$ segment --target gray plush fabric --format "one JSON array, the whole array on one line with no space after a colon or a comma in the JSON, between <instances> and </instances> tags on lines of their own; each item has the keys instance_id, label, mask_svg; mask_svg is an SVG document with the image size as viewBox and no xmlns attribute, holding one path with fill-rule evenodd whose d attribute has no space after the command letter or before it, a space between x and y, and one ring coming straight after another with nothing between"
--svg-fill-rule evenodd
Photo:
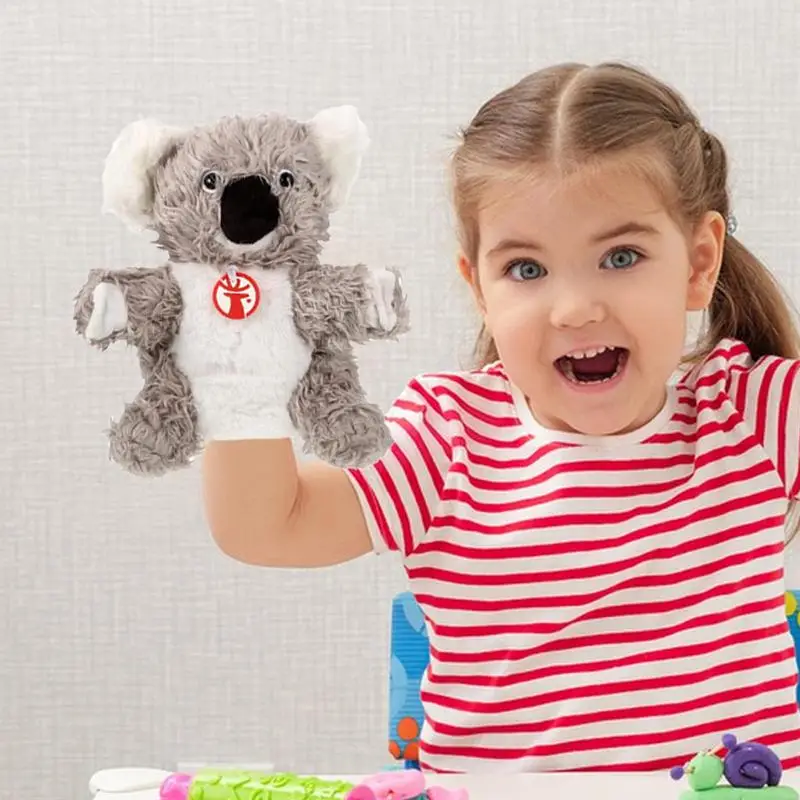
<instances>
[{"instance_id":1,"label":"gray plush fabric","mask_svg":"<svg viewBox=\"0 0 800 800\"><path fill-rule=\"evenodd\" d=\"M144 385L133 402L127 404L118 422L111 421L108 433L110 458L130 471L139 474L161 474L169 469L188 465L200 446L197 433L197 417L188 380L177 368L169 347L178 330L182 309L182 301L178 285L172 278L168 267L154 268L133 268L115 271L93 270L77 298L75 306L75 320L78 333L83 336L92 310L92 291L102 281L112 282L123 290L128 311L128 326L92 343L103 351L113 342L121 340L137 349Z\"/></svg>"},{"instance_id":2,"label":"gray plush fabric","mask_svg":"<svg viewBox=\"0 0 800 800\"><path fill-rule=\"evenodd\" d=\"M148 147L132 147L131 168L143 183L134 197L139 222L157 233L156 244L168 254L169 262L163 267L92 271L75 299L74 316L77 332L84 336L93 310L93 291L100 282L108 282L121 289L127 314L125 329L112 331L90 343L104 350L118 340L137 349L144 385L109 431L111 459L134 474L157 475L188 465L203 445L191 383L175 362L174 349L185 305L170 264L212 264L222 274L234 261L238 267L285 271L291 280L293 317L297 333L311 350L310 366L293 393L287 411L308 452L338 466L362 466L382 456L391 442L381 410L365 398L353 352L353 343L396 337L409 330L409 313L399 274L395 270L394 321L388 330L376 325L368 269L363 265L339 266L320 264L319 254L328 234L331 190L336 176L309 124L272 114L254 118L225 118L212 125L169 134ZM270 235L254 243L231 242L225 232L249 230L247 225L262 224L268 212L254 223L251 212L255 190L270 193L265 202L277 221ZM261 179L241 182L238 203L250 203L249 218L232 200L223 209L223 193L230 185L247 177ZM128 131L129 143L147 132ZM112 149L108 162L125 157ZM152 160L141 164L145 154Z\"/></svg>"}]
</instances>

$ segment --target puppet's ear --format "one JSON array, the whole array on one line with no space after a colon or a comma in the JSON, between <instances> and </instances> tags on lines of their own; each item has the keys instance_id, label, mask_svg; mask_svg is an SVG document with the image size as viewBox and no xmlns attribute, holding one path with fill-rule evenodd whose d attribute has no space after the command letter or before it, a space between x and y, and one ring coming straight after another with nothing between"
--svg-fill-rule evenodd
<instances>
[{"instance_id":1,"label":"puppet's ear","mask_svg":"<svg viewBox=\"0 0 800 800\"><path fill-rule=\"evenodd\" d=\"M355 107L351 105L344 105L325 109L317 113L309 122L311 133L322 154L331 176L329 199L331 210L337 210L345 203L359 172L363 155L370 143L368 132Z\"/></svg>"},{"instance_id":2,"label":"puppet's ear","mask_svg":"<svg viewBox=\"0 0 800 800\"><path fill-rule=\"evenodd\" d=\"M153 119L143 119L134 122L125 127L114 142L106 159L102 178L103 190L103 212L114 214L134 230L141 230L151 225L154 197L154 176L156 167L183 138L186 134L182 129L165 125Z\"/></svg>"}]
</instances>

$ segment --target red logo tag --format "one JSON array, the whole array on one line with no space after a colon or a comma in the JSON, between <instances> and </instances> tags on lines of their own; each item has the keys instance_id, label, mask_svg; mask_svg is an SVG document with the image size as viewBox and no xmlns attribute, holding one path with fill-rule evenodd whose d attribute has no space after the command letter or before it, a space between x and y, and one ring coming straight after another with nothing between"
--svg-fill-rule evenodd
<instances>
[{"instance_id":1,"label":"red logo tag","mask_svg":"<svg viewBox=\"0 0 800 800\"><path fill-rule=\"evenodd\" d=\"M221 315L232 320L240 320L249 317L258 309L261 299L260 289L256 281L247 274L234 270L230 270L217 281L212 291L212 297L214 306Z\"/></svg>"}]
</instances>

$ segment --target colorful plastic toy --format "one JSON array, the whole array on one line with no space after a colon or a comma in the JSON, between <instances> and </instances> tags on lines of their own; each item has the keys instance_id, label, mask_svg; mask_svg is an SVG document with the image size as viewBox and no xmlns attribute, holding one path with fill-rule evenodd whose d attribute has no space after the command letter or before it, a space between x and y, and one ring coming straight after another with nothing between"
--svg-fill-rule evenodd
<instances>
[{"instance_id":1,"label":"colorful plastic toy","mask_svg":"<svg viewBox=\"0 0 800 800\"><path fill-rule=\"evenodd\" d=\"M686 776L690 789L681 794L681 800L753 800L757 797L772 800L798 800L798 792L791 787L779 785L784 771L776 753L768 747L757 742L738 742L734 735L727 734L722 737L722 744L712 750L699 753L686 765L672 768L670 775L676 781ZM718 785L724 775L728 785ZM728 751L724 758L719 755L724 748Z\"/></svg>"},{"instance_id":2,"label":"colorful plastic toy","mask_svg":"<svg viewBox=\"0 0 800 800\"><path fill-rule=\"evenodd\" d=\"M424 775L416 770L391 771L375 774L359 784L291 773L268 774L237 770L203 770L194 775L179 773L166 773L159 770L113 769L95 773L89 785L95 800L169 800L273 800L468 800L468 792L463 789L452 790L434 786L427 787Z\"/></svg>"}]
</instances>

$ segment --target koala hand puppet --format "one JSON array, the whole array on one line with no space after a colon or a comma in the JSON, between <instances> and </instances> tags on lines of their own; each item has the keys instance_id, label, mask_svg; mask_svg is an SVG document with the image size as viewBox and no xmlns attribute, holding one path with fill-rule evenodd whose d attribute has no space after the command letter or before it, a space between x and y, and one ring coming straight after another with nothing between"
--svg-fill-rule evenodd
<instances>
[{"instance_id":1,"label":"koala hand puppet","mask_svg":"<svg viewBox=\"0 0 800 800\"><path fill-rule=\"evenodd\" d=\"M162 266L92 270L76 298L74 316L77 332L101 350L120 340L136 348L144 381L141 390L109 429L110 458L134 474L159 475L187 465L210 439L301 438L304 451L337 466L360 466L380 458L391 442L381 409L365 399L352 346L373 339L394 338L408 330L408 307L398 271L389 268L372 270L361 264L338 266L320 262L321 245L329 238L329 215L345 202L369 141L366 130L353 106L326 109L305 122L274 114L250 118L233 117L186 130L143 119L124 128L107 155L103 176L104 208L137 230L150 229L169 258Z\"/></svg>"}]
</instances>

